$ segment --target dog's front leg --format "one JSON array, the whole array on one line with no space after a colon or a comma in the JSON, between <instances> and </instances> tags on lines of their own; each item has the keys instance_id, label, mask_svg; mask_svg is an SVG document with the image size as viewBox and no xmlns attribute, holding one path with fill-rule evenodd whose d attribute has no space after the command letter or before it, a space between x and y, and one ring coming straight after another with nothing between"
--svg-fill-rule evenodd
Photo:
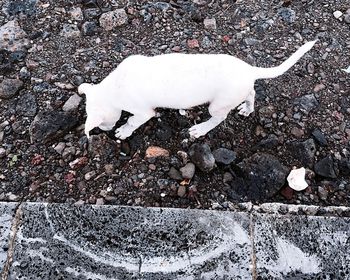
<instances>
[{"instance_id":1,"label":"dog's front leg","mask_svg":"<svg viewBox=\"0 0 350 280\"><path fill-rule=\"evenodd\" d=\"M231 110L231 106L223 105L221 103L213 102L209 105L209 112L212 117L208 120L202 123L192 126L189 130L190 136L196 138L197 138L204 135L208 132L214 128L226 119L227 115L230 111Z\"/></svg>"},{"instance_id":2,"label":"dog's front leg","mask_svg":"<svg viewBox=\"0 0 350 280\"><path fill-rule=\"evenodd\" d=\"M154 116L155 116L155 112L153 110L142 114L136 114L132 116L128 119L127 123L123 125L119 128L117 129L115 134L116 138L123 140L130 136L135 130Z\"/></svg>"}]
</instances>

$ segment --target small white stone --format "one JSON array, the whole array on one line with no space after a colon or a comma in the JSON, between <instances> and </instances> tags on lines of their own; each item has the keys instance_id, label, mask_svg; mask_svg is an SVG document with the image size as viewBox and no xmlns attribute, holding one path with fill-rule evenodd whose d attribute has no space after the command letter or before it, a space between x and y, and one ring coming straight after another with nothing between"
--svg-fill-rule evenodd
<instances>
[{"instance_id":1,"label":"small white stone","mask_svg":"<svg viewBox=\"0 0 350 280\"><path fill-rule=\"evenodd\" d=\"M217 26L216 25L216 19L214 18L208 18L204 19L204 25L205 29L212 30L216 30Z\"/></svg>"},{"instance_id":2,"label":"small white stone","mask_svg":"<svg viewBox=\"0 0 350 280\"><path fill-rule=\"evenodd\" d=\"M333 14L336 19L338 19L344 14L340 11L338 10L333 13Z\"/></svg>"},{"instance_id":3,"label":"small white stone","mask_svg":"<svg viewBox=\"0 0 350 280\"><path fill-rule=\"evenodd\" d=\"M291 188L297 191L301 191L307 188L308 186L307 182L305 180L305 175L306 171L304 167L297 169L293 169L288 176L287 179L290 188Z\"/></svg>"}]
</instances>

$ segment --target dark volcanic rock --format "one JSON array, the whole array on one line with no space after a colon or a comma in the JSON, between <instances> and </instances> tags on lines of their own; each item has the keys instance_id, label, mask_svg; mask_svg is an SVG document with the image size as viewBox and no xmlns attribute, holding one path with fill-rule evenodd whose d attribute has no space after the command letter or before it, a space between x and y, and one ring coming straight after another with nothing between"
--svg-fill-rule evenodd
<instances>
[{"instance_id":1,"label":"dark volcanic rock","mask_svg":"<svg viewBox=\"0 0 350 280\"><path fill-rule=\"evenodd\" d=\"M16 106L16 112L18 115L29 116L35 116L35 115L37 111L37 103L35 98L33 94L29 93L27 93L22 96L19 99Z\"/></svg>"},{"instance_id":2,"label":"dark volcanic rock","mask_svg":"<svg viewBox=\"0 0 350 280\"><path fill-rule=\"evenodd\" d=\"M213 153L214 157L216 162L225 164L227 165L233 162L236 158L236 154L234 151L224 148L217 148Z\"/></svg>"},{"instance_id":3,"label":"dark volcanic rock","mask_svg":"<svg viewBox=\"0 0 350 280\"><path fill-rule=\"evenodd\" d=\"M12 0L7 2L4 6L3 10L6 14L10 16L14 16L21 13L27 15L34 15L36 11L36 6L37 0Z\"/></svg>"},{"instance_id":4,"label":"dark volcanic rock","mask_svg":"<svg viewBox=\"0 0 350 280\"><path fill-rule=\"evenodd\" d=\"M308 140L301 142L293 142L290 147L290 149L294 157L294 158L298 159L301 163L307 167L312 167L314 163L314 160L316 149L315 143L313 139L308 139Z\"/></svg>"},{"instance_id":5,"label":"dark volcanic rock","mask_svg":"<svg viewBox=\"0 0 350 280\"><path fill-rule=\"evenodd\" d=\"M311 111L319 107L319 103L313 93L308 95L305 95L301 97L295 99L294 104L300 106L301 111L302 111L307 114Z\"/></svg>"},{"instance_id":6,"label":"dark volcanic rock","mask_svg":"<svg viewBox=\"0 0 350 280\"><path fill-rule=\"evenodd\" d=\"M69 112L53 111L47 111L45 112L39 112L34 119L29 129L30 137L32 142L42 142L46 143L50 142L60 136L64 134L77 125L77 119L78 121L77 115Z\"/></svg>"},{"instance_id":7,"label":"dark volcanic rock","mask_svg":"<svg viewBox=\"0 0 350 280\"><path fill-rule=\"evenodd\" d=\"M12 97L19 92L19 90L23 87L23 83L21 80L17 79L4 79L0 84L0 98L7 99L11 98Z\"/></svg>"},{"instance_id":8,"label":"dark volcanic rock","mask_svg":"<svg viewBox=\"0 0 350 280\"><path fill-rule=\"evenodd\" d=\"M337 176L335 167L334 162L331 156L327 156L316 163L314 169L316 174L320 175L321 176L335 179Z\"/></svg>"},{"instance_id":9,"label":"dark volcanic rock","mask_svg":"<svg viewBox=\"0 0 350 280\"><path fill-rule=\"evenodd\" d=\"M322 130L316 129L312 132L312 134L314 138L317 142L319 145L323 146L327 146L328 144L327 140L324 135L321 131Z\"/></svg>"},{"instance_id":10,"label":"dark volcanic rock","mask_svg":"<svg viewBox=\"0 0 350 280\"><path fill-rule=\"evenodd\" d=\"M200 170L204 172L208 172L212 170L214 167L215 163L215 159L211 151L210 147L206 144L194 144L190 147L189 154L191 160Z\"/></svg>"},{"instance_id":11,"label":"dark volcanic rock","mask_svg":"<svg viewBox=\"0 0 350 280\"><path fill-rule=\"evenodd\" d=\"M342 158L339 163L339 170L342 175L346 176L350 176L350 159Z\"/></svg>"},{"instance_id":12,"label":"dark volcanic rock","mask_svg":"<svg viewBox=\"0 0 350 280\"><path fill-rule=\"evenodd\" d=\"M231 183L232 188L228 195L235 199L239 198L245 200L263 201L276 195L284 185L288 174L288 169L280 163L278 159L271 155L263 153L257 153L252 156L244 160L238 164L239 171L235 179Z\"/></svg>"}]
</instances>

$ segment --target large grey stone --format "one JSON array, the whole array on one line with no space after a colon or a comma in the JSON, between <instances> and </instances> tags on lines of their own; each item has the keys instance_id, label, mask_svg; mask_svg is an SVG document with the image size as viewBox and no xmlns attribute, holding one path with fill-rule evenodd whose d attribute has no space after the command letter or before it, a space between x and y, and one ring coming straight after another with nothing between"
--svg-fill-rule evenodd
<instances>
[{"instance_id":1,"label":"large grey stone","mask_svg":"<svg viewBox=\"0 0 350 280\"><path fill-rule=\"evenodd\" d=\"M29 45L29 40L27 39L27 35L23 29L21 29L17 20L12 20L0 27L0 49L4 49L9 51L12 52L16 51L25 50Z\"/></svg>"},{"instance_id":2,"label":"large grey stone","mask_svg":"<svg viewBox=\"0 0 350 280\"><path fill-rule=\"evenodd\" d=\"M249 214L242 213L171 209L114 207L102 206L86 206L23 204L21 208L21 223L17 232L13 255L13 260L8 279L77 279L81 280L92 279L251 279L250 263L252 250L249 235Z\"/></svg>"},{"instance_id":3,"label":"large grey stone","mask_svg":"<svg viewBox=\"0 0 350 280\"><path fill-rule=\"evenodd\" d=\"M349 241L350 235L350 218L302 216L255 214L254 237L256 256L256 275L263 279L350 279L350 245Z\"/></svg>"},{"instance_id":4,"label":"large grey stone","mask_svg":"<svg viewBox=\"0 0 350 280\"><path fill-rule=\"evenodd\" d=\"M0 275L2 275L4 267L7 258L8 248L9 250L10 236L12 223L15 215L15 211L17 204L15 203L4 203L0 202Z\"/></svg>"}]
</instances>

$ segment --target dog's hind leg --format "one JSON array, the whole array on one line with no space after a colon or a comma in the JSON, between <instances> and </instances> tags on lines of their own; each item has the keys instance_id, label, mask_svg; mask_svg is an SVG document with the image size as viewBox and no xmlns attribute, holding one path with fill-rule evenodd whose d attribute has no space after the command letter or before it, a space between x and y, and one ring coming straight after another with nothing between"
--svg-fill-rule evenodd
<instances>
[{"instance_id":1,"label":"dog's hind leg","mask_svg":"<svg viewBox=\"0 0 350 280\"><path fill-rule=\"evenodd\" d=\"M196 138L197 138L204 135L225 120L228 114L232 108L232 106L227 106L227 104L223 104L223 102L217 102L213 101L209 106L209 112L212 117L208 120L202 123L192 126L189 130L190 136Z\"/></svg>"},{"instance_id":2,"label":"dog's hind leg","mask_svg":"<svg viewBox=\"0 0 350 280\"><path fill-rule=\"evenodd\" d=\"M135 130L150 119L155 116L155 111L153 110L149 110L151 111L145 112L142 114L136 114L130 117L129 118L126 124L123 125L117 129L115 134L116 138L123 140L130 136Z\"/></svg>"},{"instance_id":3,"label":"dog's hind leg","mask_svg":"<svg viewBox=\"0 0 350 280\"><path fill-rule=\"evenodd\" d=\"M238 105L239 114L245 116L249 116L253 111L254 113L254 107L255 95L255 91L253 88L250 93L248 95L245 101L239 106Z\"/></svg>"}]
</instances>

